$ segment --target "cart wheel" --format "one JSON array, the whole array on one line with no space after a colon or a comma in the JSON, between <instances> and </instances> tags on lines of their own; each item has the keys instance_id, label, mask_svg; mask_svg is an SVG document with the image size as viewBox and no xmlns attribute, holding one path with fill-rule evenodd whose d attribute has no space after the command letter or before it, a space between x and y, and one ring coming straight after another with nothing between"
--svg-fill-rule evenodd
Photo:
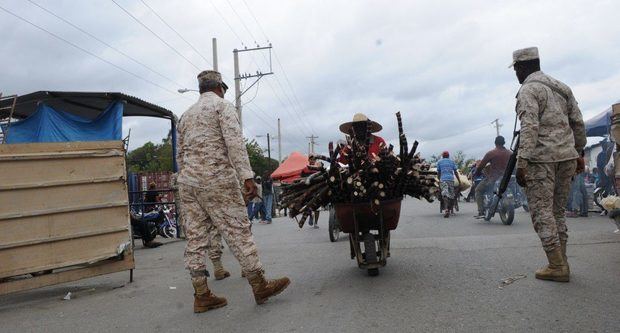
<instances>
[{"instance_id":1,"label":"cart wheel","mask_svg":"<svg viewBox=\"0 0 620 333\"><path fill-rule=\"evenodd\" d=\"M367 271L369 276L378 276L379 274L379 268L371 268L373 269L368 269Z\"/></svg>"},{"instance_id":2,"label":"cart wheel","mask_svg":"<svg viewBox=\"0 0 620 333\"><path fill-rule=\"evenodd\" d=\"M335 215L335 209L331 208L330 209L329 222L328 226L329 236L331 242L337 242L339 238L340 232L339 225L338 227Z\"/></svg>"}]
</instances>

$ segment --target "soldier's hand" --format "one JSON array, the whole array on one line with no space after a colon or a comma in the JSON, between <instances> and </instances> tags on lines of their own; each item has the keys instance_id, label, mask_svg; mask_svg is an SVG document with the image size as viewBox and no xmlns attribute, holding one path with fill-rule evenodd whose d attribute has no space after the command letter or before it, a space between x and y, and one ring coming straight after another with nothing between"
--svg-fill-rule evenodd
<instances>
[{"instance_id":1,"label":"soldier's hand","mask_svg":"<svg viewBox=\"0 0 620 333\"><path fill-rule=\"evenodd\" d=\"M579 157L577 160L577 165L575 173L575 175L579 174L585 171L585 162L583 157Z\"/></svg>"},{"instance_id":2,"label":"soldier's hand","mask_svg":"<svg viewBox=\"0 0 620 333\"><path fill-rule=\"evenodd\" d=\"M516 178L518 185L524 188L526 187L526 178L527 172L526 168L517 168L516 173Z\"/></svg>"}]
</instances>

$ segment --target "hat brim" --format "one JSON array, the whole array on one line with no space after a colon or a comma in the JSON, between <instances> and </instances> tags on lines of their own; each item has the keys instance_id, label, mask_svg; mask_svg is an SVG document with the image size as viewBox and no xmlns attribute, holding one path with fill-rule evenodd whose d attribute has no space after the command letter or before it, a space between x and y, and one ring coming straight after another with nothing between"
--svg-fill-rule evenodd
<instances>
[{"instance_id":1,"label":"hat brim","mask_svg":"<svg viewBox=\"0 0 620 333\"><path fill-rule=\"evenodd\" d=\"M348 122L341 124L339 127L340 131L345 134L350 134L351 130L352 127L354 122ZM370 127L371 125L370 131L371 133L375 133L380 131L382 130L382 126L378 123L374 121L370 121Z\"/></svg>"}]
</instances>

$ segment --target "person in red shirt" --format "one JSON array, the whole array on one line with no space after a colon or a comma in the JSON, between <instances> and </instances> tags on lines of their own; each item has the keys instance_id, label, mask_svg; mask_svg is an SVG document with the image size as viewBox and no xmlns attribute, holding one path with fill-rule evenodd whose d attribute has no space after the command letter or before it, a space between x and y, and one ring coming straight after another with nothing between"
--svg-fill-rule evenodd
<instances>
[{"instance_id":1,"label":"person in red shirt","mask_svg":"<svg viewBox=\"0 0 620 333\"><path fill-rule=\"evenodd\" d=\"M373 133L381 131L382 127L379 123L372 121L365 115L361 113L356 113L353 118L353 121L341 124L339 128L342 133L355 137L356 140L360 142L365 142L367 138L368 132ZM377 156L382 148L386 146L384 139L371 133L371 136L369 140L370 144L367 152L370 157ZM348 148L344 148L340 154L338 162L349 165L349 157L350 151ZM369 125L371 129L367 129Z\"/></svg>"},{"instance_id":2,"label":"person in red shirt","mask_svg":"<svg viewBox=\"0 0 620 333\"><path fill-rule=\"evenodd\" d=\"M478 208L478 214L475 218L480 218L484 217L483 198L483 194L492 189L496 181L503 176L512 152L504 147L505 143L505 140L503 136L497 136L495 140L495 148L486 153L484 157L476 169L474 177L480 176L485 168L489 165L486 177L476 186L475 197Z\"/></svg>"}]
</instances>

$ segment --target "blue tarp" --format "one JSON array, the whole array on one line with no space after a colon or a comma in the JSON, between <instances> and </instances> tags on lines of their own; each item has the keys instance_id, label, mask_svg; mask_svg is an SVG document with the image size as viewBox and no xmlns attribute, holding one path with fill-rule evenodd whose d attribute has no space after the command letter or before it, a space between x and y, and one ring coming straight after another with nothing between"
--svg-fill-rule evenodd
<instances>
[{"instance_id":1,"label":"blue tarp","mask_svg":"<svg viewBox=\"0 0 620 333\"><path fill-rule=\"evenodd\" d=\"M612 112L611 107L603 112L598 114L592 118L588 119L585 123L586 132L586 136L590 137L594 137L599 136L601 137L609 135L609 131L611 124L611 118Z\"/></svg>"},{"instance_id":2,"label":"blue tarp","mask_svg":"<svg viewBox=\"0 0 620 333\"><path fill-rule=\"evenodd\" d=\"M35 113L23 120L11 124L5 143L61 142L74 141L92 141L121 140L122 136L122 124L123 108L124 104L120 101L116 101L111 103L98 117L92 120L77 116L64 111L55 109L43 103L39 104Z\"/></svg>"}]
</instances>

